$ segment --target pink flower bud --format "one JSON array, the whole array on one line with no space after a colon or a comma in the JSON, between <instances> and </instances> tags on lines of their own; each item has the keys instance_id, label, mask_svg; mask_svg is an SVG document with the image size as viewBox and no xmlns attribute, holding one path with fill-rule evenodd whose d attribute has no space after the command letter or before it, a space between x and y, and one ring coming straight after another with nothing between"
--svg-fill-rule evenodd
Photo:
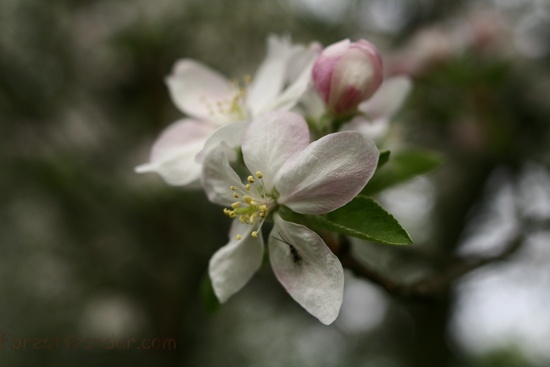
<instances>
[{"instance_id":1,"label":"pink flower bud","mask_svg":"<svg viewBox=\"0 0 550 367\"><path fill-rule=\"evenodd\" d=\"M360 103L372 96L382 83L383 75L382 60L375 46L363 39L353 43L346 39L326 47L316 60L312 70L312 76L315 89L324 101L330 112L339 115L354 111Z\"/></svg>"}]
</instances>

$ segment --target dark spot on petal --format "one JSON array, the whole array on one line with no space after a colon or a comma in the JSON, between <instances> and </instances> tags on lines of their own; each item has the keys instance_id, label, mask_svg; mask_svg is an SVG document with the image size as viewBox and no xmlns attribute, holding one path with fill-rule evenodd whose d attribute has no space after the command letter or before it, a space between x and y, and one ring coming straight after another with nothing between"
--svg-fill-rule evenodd
<instances>
[{"instance_id":1,"label":"dark spot on petal","mask_svg":"<svg viewBox=\"0 0 550 367\"><path fill-rule=\"evenodd\" d=\"M293 245L288 241L284 238L280 232L278 232L278 233L281 238L279 238L272 236L272 238L273 238L288 245L289 246L290 254L291 252L293 262L296 263L300 262L302 259L294 245Z\"/></svg>"}]
</instances>

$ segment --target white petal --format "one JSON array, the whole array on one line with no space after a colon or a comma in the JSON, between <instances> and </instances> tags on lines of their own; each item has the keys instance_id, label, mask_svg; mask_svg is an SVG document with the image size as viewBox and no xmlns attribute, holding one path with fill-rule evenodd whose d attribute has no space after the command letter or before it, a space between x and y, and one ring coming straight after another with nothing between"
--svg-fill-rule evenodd
<instances>
[{"instance_id":1,"label":"white petal","mask_svg":"<svg viewBox=\"0 0 550 367\"><path fill-rule=\"evenodd\" d=\"M230 165L222 143L222 144L211 150L206 156L203 163L202 180L203 187L210 201L225 206L229 206L235 201L230 188L233 185L240 187L242 187L242 182L238 176Z\"/></svg>"},{"instance_id":2,"label":"white petal","mask_svg":"<svg viewBox=\"0 0 550 367\"><path fill-rule=\"evenodd\" d=\"M300 76L279 95L267 104L264 110L265 112L272 111L287 111L294 107L300 99L307 91L311 80L311 68L313 64L313 60L312 60L308 67L304 70Z\"/></svg>"},{"instance_id":3,"label":"white petal","mask_svg":"<svg viewBox=\"0 0 550 367\"><path fill-rule=\"evenodd\" d=\"M209 267L209 273L215 294L222 303L243 287L260 267L263 259L264 248L263 244L263 240L261 236L255 238L245 234L252 228L248 225L242 224L235 219L231 228L229 243L217 251L210 260ZM243 236L241 240L236 240L237 233Z\"/></svg>"},{"instance_id":4,"label":"white petal","mask_svg":"<svg viewBox=\"0 0 550 367\"><path fill-rule=\"evenodd\" d=\"M274 215L275 225L269 239L269 251L271 264L278 279L293 299L324 324L331 324L337 317L343 300L344 278L343 268L340 262L318 235L304 226L282 220L279 215Z\"/></svg>"},{"instance_id":5,"label":"white petal","mask_svg":"<svg viewBox=\"0 0 550 367\"><path fill-rule=\"evenodd\" d=\"M329 212L344 205L355 197L373 175L377 165L379 154L378 150L373 142L358 132L340 132L328 135L312 143L305 149L291 158L281 168L278 175L275 179L275 186L280 194L278 202L286 205L296 212L306 214L321 214Z\"/></svg>"},{"instance_id":6,"label":"white petal","mask_svg":"<svg viewBox=\"0 0 550 367\"><path fill-rule=\"evenodd\" d=\"M300 108L303 112L303 114L306 118L316 122L320 120L327 111L325 104L319 95L310 84L307 90L302 97L300 101Z\"/></svg>"},{"instance_id":7,"label":"white petal","mask_svg":"<svg viewBox=\"0 0 550 367\"><path fill-rule=\"evenodd\" d=\"M308 70L311 77L311 71L313 64L315 60L320 54L323 48L321 44L317 42L313 42L307 47L299 46L299 48L292 56L289 61L287 65L286 80L287 83L291 83L298 78L304 71Z\"/></svg>"},{"instance_id":8,"label":"white petal","mask_svg":"<svg viewBox=\"0 0 550 367\"><path fill-rule=\"evenodd\" d=\"M223 142L230 148L238 148L241 144L245 129L247 125L247 121L239 121L241 122L229 123L224 125L216 130L208 139L204 145L203 149L197 156L197 161L202 162L207 154L216 146ZM237 157L235 156L232 157L228 156L228 160L232 161Z\"/></svg>"},{"instance_id":9,"label":"white petal","mask_svg":"<svg viewBox=\"0 0 550 367\"><path fill-rule=\"evenodd\" d=\"M302 48L298 46L293 46L288 38L284 38L271 35L268 39L268 48L266 56L255 75L251 84L248 89L247 104L253 116L256 116L265 110L265 106L277 96L283 88L285 82L288 62L293 55Z\"/></svg>"},{"instance_id":10,"label":"white petal","mask_svg":"<svg viewBox=\"0 0 550 367\"><path fill-rule=\"evenodd\" d=\"M385 81L373 97L359 105L359 110L367 114L367 115L373 123L379 123L383 121L389 121L402 105L406 99L412 87L411 81L406 77L394 77Z\"/></svg>"},{"instance_id":11,"label":"white petal","mask_svg":"<svg viewBox=\"0 0 550 367\"><path fill-rule=\"evenodd\" d=\"M188 119L184 119L176 122L167 127L161 134L153 146L150 159L150 163L136 167L136 172L140 173L149 172L155 172L162 176L166 182L172 185L186 185L196 181L200 178L201 165L195 161L195 157L201 150L208 137L212 134L215 128L211 125L207 123L203 123Z\"/></svg>"},{"instance_id":12,"label":"white petal","mask_svg":"<svg viewBox=\"0 0 550 367\"><path fill-rule=\"evenodd\" d=\"M174 67L171 75L166 78L166 82L169 88L170 94L175 105L183 112L191 116L212 121L217 121L216 114L212 112L216 110L217 102L226 101L230 101L235 93L234 89L228 80L215 71L200 63L189 59L182 59L177 62Z\"/></svg>"},{"instance_id":13,"label":"white petal","mask_svg":"<svg viewBox=\"0 0 550 367\"><path fill-rule=\"evenodd\" d=\"M264 175L263 179L267 192L270 192L273 186L274 179L279 169L291 156L304 149L310 143L309 129L303 117L295 113L289 112L274 112L260 116L253 120L245 131L242 147L244 162L252 174L258 171L262 171Z\"/></svg>"},{"instance_id":14,"label":"white petal","mask_svg":"<svg viewBox=\"0 0 550 367\"><path fill-rule=\"evenodd\" d=\"M388 133L390 126L389 120L385 119L379 119L371 121L367 119L363 116L356 116L349 122L343 125L340 130L343 131L355 131L359 132L363 134L369 138L377 142L386 136Z\"/></svg>"}]
</instances>

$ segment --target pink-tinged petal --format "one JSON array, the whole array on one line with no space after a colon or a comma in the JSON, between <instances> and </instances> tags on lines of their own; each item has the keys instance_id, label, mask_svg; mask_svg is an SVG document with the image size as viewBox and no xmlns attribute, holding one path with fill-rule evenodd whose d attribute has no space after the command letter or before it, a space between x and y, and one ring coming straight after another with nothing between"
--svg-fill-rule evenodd
<instances>
[{"instance_id":1,"label":"pink-tinged petal","mask_svg":"<svg viewBox=\"0 0 550 367\"><path fill-rule=\"evenodd\" d=\"M136 167L136 172L140 173L151 172L155 172L162 176L165 181L172 185L186 185L197 181L200 177L201 169L201 165L196 162L195 157L202 150L203 146L207 139L213 132L215 127L207 123L203 123L188 119L184 119L174 123L166 128L161 134L153 146L150 158L150 162Z\"/></svg>"},{"instance_id":2,"label":"pink-tinged petal","mask_svg":"<svg viewBox=\"0 0 550 367\"><path fill-rule=\"evenodd\" d=\"M202 162L207 154L214 148L223 142L230 148L238 148L241 144L245 129L248 123L245 121L239 121L241 122L229 123L217 129L207 140L201 152L197 156L197 161ZM232 156L228 156L229 161L232 161L236 159L236 155Z\"/></svg>"},{"instance_id":3,"label":"pink-tinged petal","mask_svg":"<svg viewBox=\"0 0 550 367\"><path fill-rule=\"evenodd\" d=\"M332 78L335 67L345 52L349 48L350 42L348 38L327 47L316 60L312 70L312 78L315 88L326 104L328 104L331 93L332 82Z\"/></svg>"},{"instance_id":4,"label":"pink-tinged petal","mask_svg":"<svg viewBox=\"0 0 550 367\"><path fill-rule=\"evenodd\" d=\"M341 132L328 135L312 143L305 149L291 158L281 168L278 175L275 179L275 186L280 194L278 202L287 206L298 213L307 214L321 214L329 212L342 206L350 201L358 194L375 172L379 156L379 152L374 143L362 134L355 132Z\"/></svg>"},{"instance_id":5,"label":"pink-tinged petal","mask_svg":"<svg viewBox=\"0 0 550 367\"><path fill-rule=\"evenodd\" d=\"M312 79L316 90L327 105L329 112L339 115L344 115L355 111L358 104L372 96L382 83L383 74L382 60L375 46L364 40L351 43L347 40L343 40L326 48L317 59L313 67Z\"/></svg>"},{"instance_id":6,"label":"pink-tinged petal","mask_svg":"<svg viewBox=\"0 0 550 367\"><path fill-rule=\"evenodd\" d=\"M214 254L209 263L209 273L214 291L220 302L224 303L230 297L242 288L251 278L260 267L262 263L264 251L263 240L261 236L255 238L247 234L246 231L250 232L251 227L236 220L235 219L230 231L230 239L229 243L220 249ZM235 237L238 234L242 235L242 239L237 241Z\"/></svg>"},{"instance_id":7,"label":"pink-tinged petal","mask_svg":"<svg viewBox=\"0 0 550 367\"><path fill-rule=\"evenodd\" d=\"M377 90L381 85L383 81L383 66L382 59L376 47L368 41L361 39L350 46L354 50L360 50L364 55L370 59L371 65L374 71L373 75L368 87L365 89L365 93L362 98L370 98Z\"/></svg>"},{"instance_id":8,"label":"pink-tinged petal","mask_svg":"<svg viewBox=\"0 0 550 367\"><path fill-rule=\"evenodd\" d=\"M357 107L359 103L372 96L382 83L382 63L379 55L373 45L373 50L365 45L371 45L364 41L360 41L351 45L349 49L335 66L332 77L332 87L329 99L329 104L335 112L343 112L348 111Z\"/></svg>"},{"instance_id":9,"label":"pink-tinged petal","mask_svg":"<svg viewBox=\"0 0 550 367\"><path fill-rule=\"evenodd\" d=\"M309 129L306 122L303 117L295 113L289 112L273 112L259 116L251 122L245 132L242 147L244 161L250 172L263 171L263 179L267 192L270 192L273 187L273 181L280 167L292 156L306 147L310 141Z\"/></svg>"},{"instance_id":10,"label":"pink-tinged petal","mask_svg":"<svg viewBox=\"0 0 550 367\"><path fill-rule=\"evenodd\" d=\"M230 187L234 185L239 187L243 187L241 180L230 165L228 159L225 149L229 149L228 147L224 148L223 143L207 153L203 163L202 180L203 187L210 201L225 206L230 206L235 200L232 194Z\"/></svg>"},{"instance_id":11,"label":"pink-tinged petal","mask_svg":"<svg viewBox=\"0 0 550 367\"><path fill-rule=\"evenodd\" d=\"M213 121L219 121L218 117L217 106L217 102L230 102L236 91L229 81L220 74L204 65L193 60L187 59L181 59L174 66L171 74L166 79L170 94L175 105L183 112L193 117Z\"/></svg>"},{"instance_id":12,"label":"pink-tinged petal","mask_svg":"<svg viewBox=\"0 0 550 367\"><path fill-rule=\"evenodd\" d=\"M369 119L374 123L377 123L383 121L389 121L393 116L401 107L406 99L412 88L412 84L409 78L401 76L399 77L393 77L385 81L372 98L360 104L358 109L366 114Z\"/></svg>"},{"instance_id":13,"label":"pink-tinged petal","mask_svg":"<svg viewBox=\"0 0 550 367\"><path fill-rule=\"evenodd\" d=\"M293 299L311 314L327 325L333 322L337 317L343 300L344 280L344 275L341 263L317 234L304 226L282 220L279 215L274 215L275 224L269 239L269 249L270 259L275 275Z\"/></svg>"},{"instance_id":14,"label":"pink-tinged petal","mask_svg":"<svg viewBox=\"0 0 550 367\"><path fill-rule=\"evenodd\" d=\"M288 38L279 37L272 35L268 37L268 48L266 56L255 75L248 89L247 104L253 116L257 116L261 113L266 111L265 107L282 91L285 81L287 66L289 59L302 48L298 46L293 46Z\"/></svg>"}]
</instances>

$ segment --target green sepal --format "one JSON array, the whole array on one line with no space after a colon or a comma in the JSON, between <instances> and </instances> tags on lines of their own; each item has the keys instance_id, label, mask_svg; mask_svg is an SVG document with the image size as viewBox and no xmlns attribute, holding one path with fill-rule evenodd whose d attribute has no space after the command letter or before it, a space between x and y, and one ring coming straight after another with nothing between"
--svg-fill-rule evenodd
<instances>
[{"instance_id":1,"label":"green sepal","mask_svg":"<svg viewBox=\"0 0 550 367\"><path fill-rule=\"evenodd\" d=\"M221 304L215 294L213 289L211 280L209 276L205 275L202 279L200 289L201 287L201 297L203 306L207 313L213 314L221 308Z\"/></svg>"},{"instance_id":2,"label":"green sepal","mask_svg":"<svg viewBox=\"0 0 550 367\"><path fill-rule=\"evenodd\" d=\"M386 164L389 160L390 156L390 151L388 150L384 150L386 151L381 151L379 155L379 159L377 165L377 169L379 169Z\"/></svg>"}]
</instances>

